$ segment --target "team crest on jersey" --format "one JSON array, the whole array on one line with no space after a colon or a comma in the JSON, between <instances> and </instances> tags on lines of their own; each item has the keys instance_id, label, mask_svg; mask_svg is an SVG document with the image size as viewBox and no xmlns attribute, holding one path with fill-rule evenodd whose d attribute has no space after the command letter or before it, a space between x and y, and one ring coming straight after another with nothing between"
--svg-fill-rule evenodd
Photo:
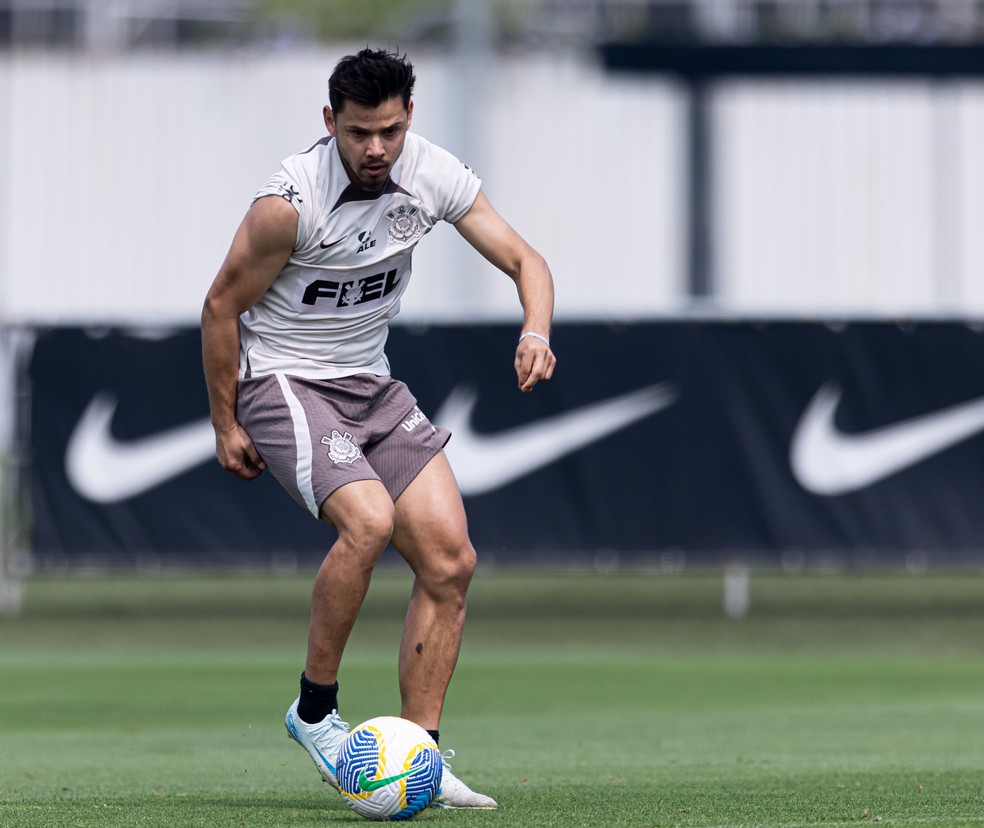
<instances>
[{"instance_id":1,"label":"team crest on jersey","mask_svg":"<svg viewBox=\"0 0 984 828\"><path fill-rule=\"evenodd\" d=\"M420 224L416 217L419 211L418 207L403 205L386 213L386 217L391 221L388 234L391 241L405 244L420 235Z\"/></svg>"},{"instance_id":2,"label":"team crest on jersey","mask_svg":"<svg viewBox=\"0 0 984 828\"><path fill-rule=\"evenodd\" d=\"M329 446L328 456L335 463L351 464L363 456L360 449L351 439L352 435L347 432L343 434L336 430L332 430L331 437L322 437L321 443Z\"/></svg>"},{"instance_id":3,"label":"team crest on jersey","mask_svg":"<svg viewBox=\"0 0 984 828\"><path fill-rule=\"evenodd\" d=\"M363 301L365 296L364 283L364 279L357 282L347 282L342 284L342 292L339 301L339 306L349 306L357 304Z\"/></svg>"}]
</instances>

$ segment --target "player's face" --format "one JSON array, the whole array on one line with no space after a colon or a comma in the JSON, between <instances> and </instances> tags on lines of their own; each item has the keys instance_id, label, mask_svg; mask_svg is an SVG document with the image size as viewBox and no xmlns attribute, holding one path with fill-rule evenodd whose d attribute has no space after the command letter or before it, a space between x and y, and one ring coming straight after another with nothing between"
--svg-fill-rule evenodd
<instances>
[{"instance_id":1,"label":"player's face","mask_svg":"<svg viewBox=\"0 0 984 828\"><path fill-rule=\"evenodd\" d=\"M347 100L339 113L333 113L328 107L324 108L325 123L330 135L336 139L339 152L347 173L354 184L367 191L378 191L384 187L393 166L403 149L405 138L411 122L413 102L405 109L401 96L395 96L383 101L378 107L369 107Z\"/></svg>"}]
</instances>

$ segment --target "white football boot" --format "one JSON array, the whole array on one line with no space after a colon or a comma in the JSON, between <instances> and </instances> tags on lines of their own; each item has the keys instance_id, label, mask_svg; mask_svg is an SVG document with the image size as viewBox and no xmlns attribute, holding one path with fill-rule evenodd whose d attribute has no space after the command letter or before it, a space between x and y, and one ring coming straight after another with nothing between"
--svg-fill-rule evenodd
<instances>
[{"instance_id":1,"label":"white football boot","mask_svg":"<svg viewBox=\"0 0 984 828\"><path fill-rule=\"evenodd\" d=\"M483 794L475 792L453 774L448 760L454 758L455 754L454 750L447 750L442 754L443 766L443 772L441 788L430 807L442 809L497 809L497 804L495 800Z\"/></svg>"},{"instance_id":2,"label":"white football boot","mask_svg":"<svg viewBox=\"0 0 984 828\"><path fill-rule=\"evenodd\" d=\"M321 722L316 724L307 724L297 715L298 697L287 711L285 722L289 737L305 748L311 757L325 782L337 790L339 786L336 775L336 760L340 747L350 730L349 724L343 721L335 710Z\"/></svg>"}]
</instances>

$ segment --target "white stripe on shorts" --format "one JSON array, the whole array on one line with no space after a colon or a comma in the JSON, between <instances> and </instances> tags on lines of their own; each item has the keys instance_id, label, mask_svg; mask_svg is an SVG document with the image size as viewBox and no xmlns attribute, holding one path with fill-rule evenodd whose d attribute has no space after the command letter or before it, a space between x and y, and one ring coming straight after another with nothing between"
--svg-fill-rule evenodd
<instances>
[{"instance_id":1,"label":"white stripe on shorts","mask_svg":"<svg viewBox=\"0 0 984 828\"><path fill-rule=\"evenodd\" d=\"M315 517L319 517L319 507L315 499L312 480L313 456L310 433L304 410L292 389L286 376L278 373L276 376L292 417L295 441L297 449L296 474L297 487L308 509Z\"/></svg>"}]
</instances>

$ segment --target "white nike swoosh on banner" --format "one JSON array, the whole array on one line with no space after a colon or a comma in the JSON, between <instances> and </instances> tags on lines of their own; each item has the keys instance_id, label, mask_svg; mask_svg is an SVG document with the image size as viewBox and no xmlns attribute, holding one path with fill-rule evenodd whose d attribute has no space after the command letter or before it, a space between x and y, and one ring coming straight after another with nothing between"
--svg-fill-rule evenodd
<instances>
[{"instance_id":1,"label":"white nike swoosh on banner","mask_svg":"<svg viewBox=\"0 0 984 828\"><path fill-rule=\"evenodd\" d=\"M205 419L134 440L120 442L111 435L110 426L118 401L112 394L103 392L97 395L88 405L70 437L66 452L66 472L68 480L78 493L90 500L101 503L118 502L140 494L203 463L215 454L215 436L209 420Z\"/></svg>"},{"instance_id":2,"label":"white nike swoosh on banner","mask_svg":"<svg viewBox=\"0 0 984 828\"><path fill-rule=\"evenodd\" d=\"M452 391L435 420L456 433L447 450L464 495L477 494L498 488L672 403L677 393L664 383L504 432L486 436L474 433L469 417L477 399L476 392L461 386ZM119 441L111 435L111 422L117 406L117 397L103 391L90 402L69 439L66 454L66 473L69 482L81 496L97 503L111 503L133 498L215 457L215 437L208 418L134 440Z\"/></svg>"},{"instance_id":3,"label":"white nike swoosh on banner","mask_svg":"<svg viewBox=\"0 0 984 828\"><path fill-rule=\"evenodd\" d=\"M820 495L837 495L852 492L873 484L948 448L984 430L984 397L858 434L850 435L839 432L833 420L841 397L840 387L827 383L819 389L799 421L791 442L790 463L795 477L805 489Z\"/></svg>"},{"instance_id":4,"label":"white nike swoosh on banner","mask_svg":"<svg viewBox=\"0 0 984 828\"><path fill-rule=\"evenodd\" d=\"M433 420L453 432L453 437L445 449L463 495L477 495L499 488L591 443L606 438L616 431L671 405L677 399L677 392L670 384L662 383L532 423L489 435L477 434L471 426L471 414L477 402L477 391L465 386L455 388Z\"/></svg>"}]
</instances>

